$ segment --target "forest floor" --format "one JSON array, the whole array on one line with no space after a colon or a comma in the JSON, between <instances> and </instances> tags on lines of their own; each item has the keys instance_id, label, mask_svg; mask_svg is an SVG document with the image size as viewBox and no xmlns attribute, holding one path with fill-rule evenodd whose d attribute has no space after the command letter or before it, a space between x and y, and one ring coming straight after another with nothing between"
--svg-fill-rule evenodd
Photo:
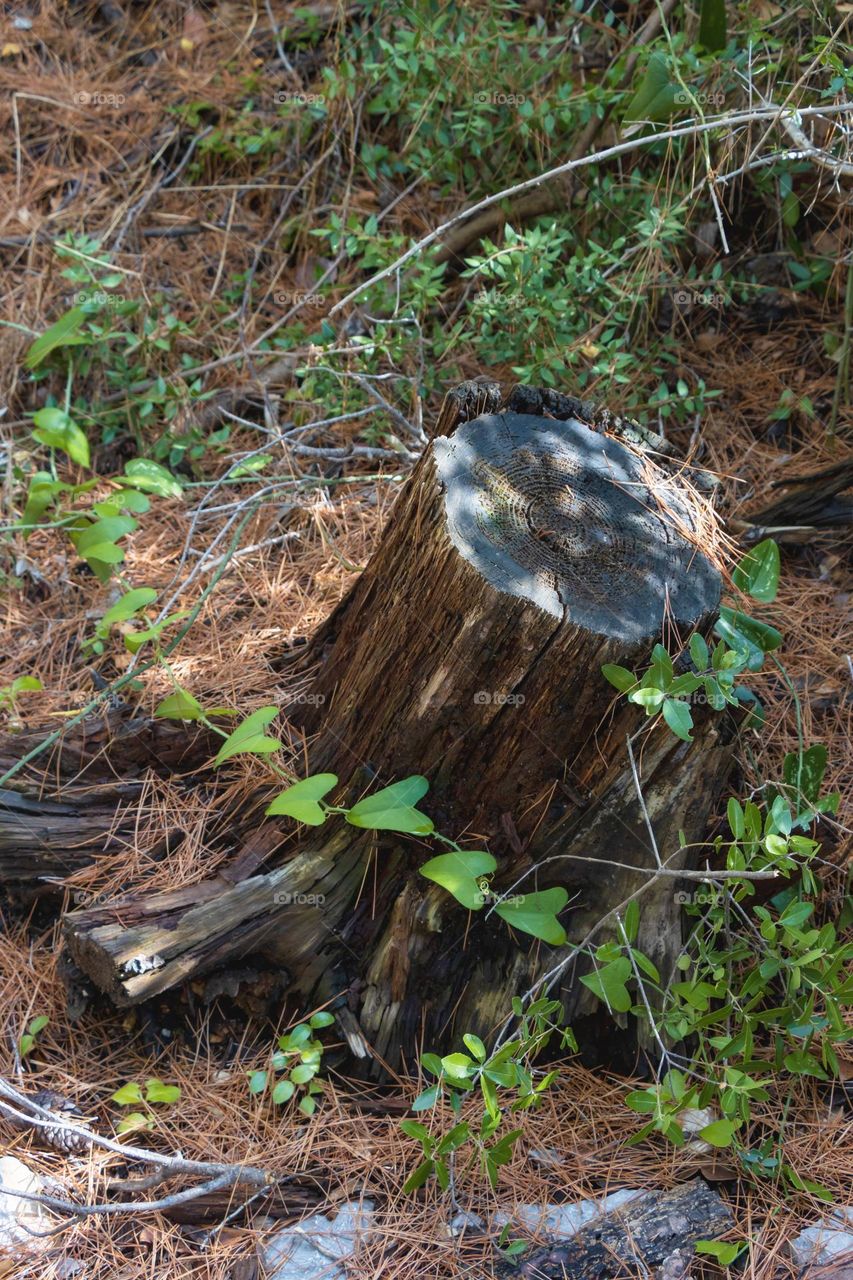
<instances>
[{"instance_id":1,"label":"forest floor","mask_svg":"<svg viewBox=\"0 0 853 1280\"><path fill-rule=\"evenodd\" d=\"M326 270L339 297L359 280L347 257L323 256L309 232L330 202L368 219L390 203L386 181L346 172L358 119L305 125L285 155L261 136L276 123L274 91L287 81L265 13L238 2L216 6L68 6L47 0L21 28L4 19L0 74L5 122L0 147L0 251L4 266L0 376L9 517L20 509L15 468L26 467L29 419L44 391L23 366L29 344L67 308L73 291L52 248L58 235L74 231L114 247L123 298L142 299L155 320L132 377L213 362L204 391L232 391L232 416L205 417L205 404L180 403L168 430L182 445L157 455L184 480L183 498L154 502L127 543L125 577L188 609L225 564L195 623L171 659L172 674L204 704L250 710L293 694L273 660L293 638L308 635L341 598L371 554L409 465L407 451L375 428L387 410L365 401L357 364L309 388L298 368L318 369L322 352L311 344L328 300L302 303ZM245 1078L268 1056L270 1039L306 1013L291 1003L271 1028L264 974L235 1001L225 995L205 1005L202 982L186 998L119 1013L99 1002L71 1021L60 971L56 902L28 907L12 897L4 904L0 954L0 1075L29 1092L47 1087L74 1101L102 1133L113 1133L122 1110L110 1097L124 1084L156 1077L181 1086L180 1103L156 1108L143 1141L192 1159L250 1163L302 1176L288 1217L365 1197L375 1204L377 1228L360 1256L359 1276L460 1278L489 1273L490 1241L448 1231L452 1212L435 1188L407 1197L399 1190L416 1157L398 1122L418 1090L416 1058L391 1097L352 1081L330 1049L325 1097L311 1120L248 1094ZM849 458L850 408L843 403L835 434L825 426L836 374L823 356L822 334L843 325L843 299L790 289L780 280L771 307L697 308L678 331L678 367L721 393L701 406L701 417L667 426L671 443L721 477L717 506L730 522L776 499L781 482ZM756 1280L796 1275L786 1243L826 1210L815 1196L740 1178L723 1153L699 1154L654 1140L625 1147L640 1119L623 1105L628 1082L569 1061L536 1113L495 1191L474 1171L461 1178L454 1206L488 1221L523 1204L561 1202L626 1187L671 1186L701 1172L716 1184L736 1215L732 1238L752 1242L744 1275ZM768 716L762 735L745 735L737 764L745 793L780 770L799 733L828 747L827 788L842 792L842 814L853 796L853 684L848 545L832 534L786 545L780 593L763 615L783 631L789 686L772 666L752 682ZM42 527L26 538L4 532L0 693L32 675L42 687L5 697L4 727L62 724L108 682L127 672L132 655L113 644L102 657L83 647L115 589L97 584L57 527ZM277 1228L261 1202L233 1220L179 1221L133 1212L74 1221L15 1275L250 1279L262 1274L259 1249ZM63 883L66 906L143 883L151 890L188 885L213 873L228 852L210 839L210 814L253 786L252 763L235 761L226 786L188 797L177 778L153 779L138 805L138 839ZM776 1086L754 1112L755 1135L777 1132L783 1104L786 1158L796 1171L850 1204L853 1171L849 1099L843 1086L805 1077ZM482 372L512 384L510 362L484 365L482 350L461 345L435 365L427 388L412 371L381 390L400 416L429 426L449 385ZM103 1189L105 1174L121 1172L120 1156L52 1152L2 1121L3 1149L83 1199ZM393 224L402 237L418 237L469 201L460 195L418 189L394 201ZM114 474L160 417L162 401L128 427L108 421L93 455L96 476ZM304 431L292 438L324 452L315 458L272 441L267 469L219 484L235 457L257 455L266 424L286 414ZM296 299L302 308L292 348L282 344L279 374L260 387L253 361L277 345L261 339ZM843 826L826 825L826 901L843 897L851 844ZM242 110L250 77L259 82L255 148L214 136L229 111ZM92 402L120 385L122 366L105 358L80 375ZM125 698L150 713L173 685L156 667ZM466 281L453 278L441 298L446 326L466 298ZM24 1026L40 1015L50 1019L22 1063L17 1044ZM186 834L174 857L158 858L159 833L171 822ZM300 53L303 83L314 86L320 56L314 45ZM257 249L282 224L290 230L287 253ZM827 214L821 234L840 255L844 231ZM313 13L343 41L343 9ZM367 443L376 456L330 454L350 442ZM778 404L794 403L789 418L769 418ZM247 271L255 275L250 305L244 298ZM357 315L342 344L368 319ZM709 1261L695 1275L723 1274ZM243 516L239 549L228 548ZM299 174L299 202L286 209Z\"/></svg>"}]
</instances>

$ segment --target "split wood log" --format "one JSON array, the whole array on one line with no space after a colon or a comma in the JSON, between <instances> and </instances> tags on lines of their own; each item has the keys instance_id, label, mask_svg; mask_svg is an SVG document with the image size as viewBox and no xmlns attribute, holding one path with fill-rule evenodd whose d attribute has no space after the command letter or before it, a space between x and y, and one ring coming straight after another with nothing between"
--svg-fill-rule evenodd
<instances>
[{"instance_id":1,"label":"split wood log","mask_svg":"<svg viewBox=\"0 0 853 1280\"><path fill-rule=\"evenodd\" d=\"M701 840L732 754L718 720L697 707L695 742L681 743L660 725L643 738L635 781L625 745L643 718L600 677L602 663L643 666L655 641L707 629L718 605L721 579L700 545L712 545L715 525L700 499L641 445L592 429L581 402L552 393L516 396L498 413L493 384L468 384L446 400L435 436L405 486L377 550L350 593L293 662L299 670L315 672L310 699L289 709L291 719L313 736L309 767L338 774L342 802L412 773L425 773L432 787L426 807L438 830L476 848L487 842L500 863L489 893L523 893L563 884L573 896L564 922L575 942L645 885L639 945L666 977L681 946L680 912L673 878L657 877L646 817L673 869L685 864L685 844ZM465 1030L486 1034L504 1019L512 998L574 953L513 934L488 910L470 917L444 890L418 876L418 866L436 850L390 833L368 833L333 821L279 851L280 866L229 885L218 879L171 893L135 896L68 915L64 926L72 958L120 1004L135 1003L249 953L261 953L285 969L306 999L339 997L352 1042L394 1067L419 1039L446 1043ZM558 987L568 1017L590 1012L594 999L569 968ZM283 842L292 825L286 820L264 825L271 848ZM254 819L235 826L235 849L258 824Z\"/></svg>"},{"instance_id":2,"label":"split wood log","mask_svg":"<svg viewBox=\"0 0 853 1280\"><path fill-rule=\"evenodd\" d=\"M136 804L149 774L166 777L197 763L215 750L209 731L196 726L188 733L186 727L165 721L130 716L115 711L85 719L75 732L60 740L50 757L40 759L14 776L0 792L0 885L23 895L54 890L58 883L133 837ZM48 731L26 730L0 738L0 775L4 773L43 741ZM168 852L169 831L162 832L164 854Z\"/></svg>"},{"instance_id":3,"label":"split wood log","mask_svg":"<svg viewBox=\"0 0 853 1280\"><path fill-rule=\"evenodd\" d=\"M494 1273L499 1280L561 1280L634 1280L638 1276L655 1276L673 1255L684 1252L693 1255L695 1243L702 1239L714 1239L728 1232L734 1225L733 1214L717 1193L701 1180L696 1179L667 1191L652 1191L640 1194L615 1210L592 1221L567 1240L554 1242L550 1247L534 1249L522 1255L517 1265L500 1260Z\"/></svg>"}]
</instances>

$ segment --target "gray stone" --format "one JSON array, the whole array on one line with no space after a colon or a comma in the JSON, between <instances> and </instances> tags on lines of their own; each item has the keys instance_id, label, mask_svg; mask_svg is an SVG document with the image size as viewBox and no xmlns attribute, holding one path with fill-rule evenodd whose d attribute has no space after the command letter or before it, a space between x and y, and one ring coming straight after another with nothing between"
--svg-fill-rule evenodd
<instances>
[{"instance_id":1,"label":"gray stone","mask_svg":"<svg viewBox=\"0 0 853 1280\"><path fill-rule=\"evenodd\" d=\"M269 1280L346 1280L346 1273L338 1264L351 1256L357 1249L369 1226L374 1207L370 1200L360 1202L352 1201L343 1204L333 1220L323 1214L315 1214L296 1225L279 1230L261 1251L262 1262Z\"/></svg>"},{"instance_id":2,"label":"gray stone","mask_svg":"<svg viewBox=\"0 0 853 1280\"><path fill-rule=\"evenodd\" d=\"M3 1156L0 1160L0 1253L19 1253L23 1250L36 1251L45 1247L46 1237L32 1234L47 1232L52 1224L45 1208L24 1196L40 1194L44 1189L43 1180L18 1159L11 1156ZM13 1192L26 1193L20 1195Z\"/></svg>"},{"instance_id":3,"label":"gray stone","mask_svg":"<svg viewBox=\"0 0 853 1280\"><path fill-rule=\"evenodd\" d=\"M830 1273L833 1278L848 1277L853 1280L853 1208L840 1207L829 1218L806 1229L792 1241L790 1246L793 1257L800 1267L825 1267L832 1264L841 1264L843 1269Z\"/></svg>"},{"instance_id":4,"label":"gray stone","mask_svg":"<svg viewBox=\"0 0 853 1280\"><path fill-rule=\"evenodd\" d=\"M561 1205L520 1205L512 1218L502 1213L495 1214L495 1224L501 1227L507 1223L520 1224L532 1231L562 1237L571 1236L595 1218L613 1211L637 1197L645 1194L642 1190L624 1189L604 1196Z\"/></svg>"}]
</instances>

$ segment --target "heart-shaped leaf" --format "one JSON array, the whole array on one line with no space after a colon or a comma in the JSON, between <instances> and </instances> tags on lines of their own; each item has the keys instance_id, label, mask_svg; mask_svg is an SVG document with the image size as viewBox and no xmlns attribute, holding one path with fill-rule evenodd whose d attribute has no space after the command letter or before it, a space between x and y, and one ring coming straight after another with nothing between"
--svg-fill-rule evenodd
<instances>
[{"instance_id":1,"label":"heart-shaped leaf","mask_svg":"<svg viewBox=\"0 0 853 1280\"><path fill-rule=\"evenodd\" d=\"M36 367L54 350L62 346L79 345L89 340L78 332L87 317L82 307L76 306L65 313L31 345L25 356L24 362L27 368L32 369Z\"/></svg>"},{"instance_id":2,"label":"heart-shaped leaf","mask_svg":"<svg viewBox=\"0 0 853 1280\"><path fill-rule=\"evenodd\" d=\"M278 715L278 707L268 706L259 709L244 719L224 742L213 761L214 766L218 766L228 759L239 754L267 754L279 749L281 744L278 739L262 735L262 730Z\"/></svg>"},{"instance_id":3,"label":"heart-shaped leaf","mask_svg":"<svg viewBox=\"0 0 853 1280\"><path fill-rule=\"evenodd\" d=\"M102 622L108 626L128 619L141 609L152 603L157 597L157 592L150 588L137 588L129 591L122 595L118 601L105 612Z\"/></svg>"},{"instance_id":4,"label":"heart-shaped leaf","mask_svg":"<svg viewBox=\"0 0 853 1280\"><path fill-rule=\"evenodd\" d=\"M330 772L310 776L288 787L275 798L265 811L267 816L286 815L308 825L320 826L325 822L327 813L318 802L338 784L338 777Z\"/></svg>"},{"instance_id":5,"label":"heart-shaped leaf","mask_svg":"<svg viewBox=\"0 0 853 1280\"><path fill-rule=\"evenodd\" d=\"M150 1104L172 1104L180 1100L181 1094L181 1087L174 1085L169 1085L157 1078L151 1078L146 1081L145 1099Z\"/></svg>"},{"instance_id":6,"label":"heart-shaped leaf","mask_svg":"<svg viewBox=\"0 0 853 1280\"><path fill-rule=\"evenodd\" d=\"M168 470L152 460L139 458L126 462L125 473L136 489L152 493L165 498L174 498L181 497L183 491L180 483Z\"/></svg>"},{"instance_id":7,"label":"heart-shaped leaf","mask_svg":"<svg viewBox=\"0 0 853 1280\"><path fill-rule=\"evenodd\" d=\"M495 858L488 852L480 850L456 850L436 856L419 868L420 874L445 888L463 906L470 910L480 909L484 903L483 894L478 882L479 878L494 872L497 865Z\"/></svg>"},{"instance_id":8,"label":"heart-shaped leaf","mask_svg":"<svg viewBox=\"0 0 853 1280\"><path fill-rule=\"evenodd\" d=\"M550 889L509 898L495 906L496 913L512 927L556 946L562 945L566 940L566 932L556 917L564 908L568 900L568 893L563 887L555 887Z\"/></svg>"},{"instance_id":9,"label":"heart-shaped leaf","mask_svg":"<svg viewBox=\"0 0 853 1280\"><path fill-rule=\"evenodd\" d=\"M434 828L432 820L414 807L430 787L427 779L419 775L412 775L361 800L346 813L346 820L357 827L379 830L390 830L414 834L429 834Z\"/></svg>"},{"instance_id":10,"label":"heart-shaped leaf","mask_svg":"<svg viewBox=\"0 0 853 1280\"><path fill-rule=\"evenodd\" d=\"M632 972L630 960L624 956L619 956L591 973L581 977L581 981L614 1012L628 1012L632 1005L632 1000L625 984Z\"/></svg>"},{"instance_id":11,"label":"heart-shaped leaf","mask_svg":"<svg viewBox=\"0 0 853 1280\"><path fill-rule=\"evenodd\" d=\"M699 1132L698 1137L715 1147L722 1148L730 1145L736 1128L735 1124L732 1120L720 1119L702 1128Z\"/></svg>"},{"instance_id":12,"label":"heart-shaped leaf","mask_svg":"<svg viewBox=\"0 0 853 1280\"><path fill-rule=\"evenodd\" d=\"M140 1085L135 1082L130 1082L122 1086L111 1096L112 1100L123 1106L137 1104L142 1102L142 1091Z\"/></svg>"},{"instance_id":13,"label":"heart-shaped leaf","mask_svg":"<svg viewBox=\"0 0 853 1280\"><path fill-rule=\"evenodd\" d=\"M767 538L760 542L743 557L733 572L733 580L736 587L758 600L769 603L776 599L780 575L780 554L778 546L773 539Z\"/></svg>"},{"instance_id":14,"label":"heart-shaped leaf","mask_svg":"<svg viewBox=\"0 0 853 1280\"><path fill-rule=\"evenodd\" d=\"M57 407L45 407L37 412L33 419L35 426L32 435L40 442L50 447L61 449L75 462L84 467L90 467L90 454L88 440L81 428L62 410Z\"/></svg>"},{"instance_id":15,"label":"heart-shaped leaf","mask_svg":"<svg viewBox=\"0 0 853 1280\"><path fill-rule=\"evenodd\" d=\"M672 114L677 100L678 87L671 77L667 58L661 52L653 52L649 58L644 75L624 114L624 122L659 122L668 120ZM626 130L627 133L635 130Z\"/></svg>"},{"instance_id":16,"label":"heart-shaped leaf","mask_svg":"<svg viewBox=\"0 0 853 1280\"><path fill-rule=\"evenodd\" d=\"M153 713L155 717L186 721L197 721L201 719L204 713L200 703L189 691L182 688L162 700Z\"/></svg>"}]
</instances>

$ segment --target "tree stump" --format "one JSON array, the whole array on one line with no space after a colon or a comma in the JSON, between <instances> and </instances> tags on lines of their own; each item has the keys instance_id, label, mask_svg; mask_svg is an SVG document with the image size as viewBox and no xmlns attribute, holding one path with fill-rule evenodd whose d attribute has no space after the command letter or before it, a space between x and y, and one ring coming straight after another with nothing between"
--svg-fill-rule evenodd
<instances>
[{"instance_id":1,"label":"tree stump","mask_svg":"<svg viewBox=\"0 0 853 1280\"><path fill-rule=\"evenodd\" d=\"M499 861L491 890L523 893L563 884L572 895L563 922L575 943L647 881L655 862L625 745L643 717L602 679L601 664L646 665L652 645L709 628L721 595L719 573L700 548L715 532L708 511L692 490L647 451L579 419L587 406L554 393L525 394L515 394L501 412L476 413L496 407L494 391L468 383L446 400L436 434L405 485L377 550L351 591L293 663L314 675L311 698L287 712L311 736L310 771L337 773L342 803L415 772L426 775L432 788L422 804L439 831L472 848L487 846ZM439 1048L469 1030L485 1036L508 1014L511 998L526 991L569 952L511 932L493 913L470 914L417 870L437 848L393 833L370 833L333 821L286 846L281 865L228 886L221 879L173 893L131 897L67 916L66 937L75 962L120 1003L134 1003L247 953L262 953L286 968L305 999L340 997L353 1046L394 1068L420 1042ZM651 729L636 752L643 798L664 855L702 838L731 754L716 725L698 709L694 743L679 742L662 725ZM639 945L667 977L682 942L675 880L661 878L643 896ZM557 988L569 1019L590 1011L595 1001L569 968ZM270 849L282 844L293 823L265 823L260 836Z\"/></svg>"}]
</instances>

